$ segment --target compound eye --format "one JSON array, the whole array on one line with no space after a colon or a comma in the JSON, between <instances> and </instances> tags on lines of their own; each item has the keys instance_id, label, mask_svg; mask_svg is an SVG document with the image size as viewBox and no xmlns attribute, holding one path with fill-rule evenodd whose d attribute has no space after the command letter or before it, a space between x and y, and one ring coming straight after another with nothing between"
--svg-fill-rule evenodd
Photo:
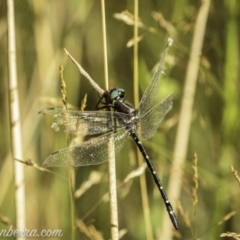
<instances>
[{"instance_id":1,"label":"compound eye","mask_svg":"<svg viewBox=\"0 0 240 240\"><path fill-rule=\"evenodd\" d=\"M118 90L116 89L112 89L109 94L109 99L110 103L111 103L117 99L119 94L118 95Z\"/></svg>"},{"instance_id":2,"label":"compound eye","mask_svg":"<svg viewBox=\"0 0 240 240\"><path fill-rule=\"evenodd\" d=\"M116 100L120 98L122 99L123 98L125 94L125 90L121 88L115 88L111 90L109 94L109 99L110 103L112 103Z\"/></svg>"},{"instance_id":3,"label":"compound eye","mask_svg":"<svg viewBox=\"0 0 240 240\"><path fill-rule=\"evenodd\" d=\"M124 98L125 94L125 90L120 88L118 90L119 96L120 98Z\"/></svg>"}]
</instances>

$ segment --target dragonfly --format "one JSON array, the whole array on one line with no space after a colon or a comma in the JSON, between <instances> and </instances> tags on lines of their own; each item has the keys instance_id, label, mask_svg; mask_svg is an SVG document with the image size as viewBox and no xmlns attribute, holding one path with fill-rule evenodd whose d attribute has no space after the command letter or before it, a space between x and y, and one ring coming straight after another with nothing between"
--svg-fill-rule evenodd
<instances>
[{"instance_id":1,"label":"dragonfly","mask_svg":"<svg viewBox=\"0 0 240 240\"><path fill-rule=\"evenodd\" d=\"M177 219L167 195L147 152L142 143L142 141L149 139L153 137L165 116L172 109L172 93L160 102L156 101L159 90L160 77L164 74L164 68L165 58L169 48L173 42L170 39L163 53L157 68L148 86L143 95L138 108L136 109L124 101L125 94L125 90L121 88L114 88L104 93L97 104L96 111L81 111L59 108L47 108L40 111L39 114L51 115L55 119L52 128L56 131L63 131L73 135L84 134L92 137L83 143L71 146L54 152L47 157L44 162L44 166L49 167L58 167L75 166L75 167L100 164L108 160L109 152L109 145L117 155L120 152L129 136L133 139L146 162L163 200L170 218L175 229L178 230L179 226Z\"/></svg>"}]
</instances>

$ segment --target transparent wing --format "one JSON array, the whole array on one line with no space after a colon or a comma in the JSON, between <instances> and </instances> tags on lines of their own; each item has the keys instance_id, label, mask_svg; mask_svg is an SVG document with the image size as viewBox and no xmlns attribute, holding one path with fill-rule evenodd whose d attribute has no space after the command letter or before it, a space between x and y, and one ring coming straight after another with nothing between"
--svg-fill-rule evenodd
<instances>
[{"instance_id":1,"label":"transparent wing","mask_svg":"<svg viewBox=\"0 0 240 240\"><path fill-rule=\"evenodd\" d=\"M43 165L47 167L64 167L72 165L76 167L80 166L95 165L100 164L108 160L108 146L110 146L110 150L115 152L115 154L119 153L125 143L126 139L128 135L128 131L124 128L121 128L117 133L111 132L84 142L80 145L59 150L49 155L44 161Z\"/></svg>"},{"instance_id":2,"label":"transparent wing","mask_svg":"<svg viewBox=\"0 0 240 240\"><path fill-rule=\"evenodd\" d=\"M172 43L172 40L169 40L167 45L163 53L156 71L155 72L145 92L144 93L139 105L139 109L140 115L142 115L146 112L153 106L159 91L160 86L159 82L161 77L164 73L164 69L165 59L169 48Z\"/></svg>"},{"instance_id":3,"label":"transparent wing","mask_svg":"<svg viewBox=\"0 0 240 240\"><path fill-rule=\"evenodd\" d=\"M156 105L142 116L141 116L139 121L140 121L138 130L138 134L141 140L145 140L151 138L156 132L159 125L167 113L171 110L172 106L172 94L171 94L162 101Z\"/></svg>"},{"instance_id":4,"label":"transparent wing","mask_svg":"<svg viewBox=\"0 0 240 240\"><path fill-rule=\"evenodd\" d=\"M128 115L123 113L107 111L82 111L84 112L73 110L67 110L60 108L48 108L40 111L39 114L46 114L50 115L54 118L54 122L52 127L56 131L62 131L70 133L74 135L78 134L82 134L89 135L103 133L116 128L120 128L124 126L124 121L129 119Z\"/></svg>"}]
</instances>

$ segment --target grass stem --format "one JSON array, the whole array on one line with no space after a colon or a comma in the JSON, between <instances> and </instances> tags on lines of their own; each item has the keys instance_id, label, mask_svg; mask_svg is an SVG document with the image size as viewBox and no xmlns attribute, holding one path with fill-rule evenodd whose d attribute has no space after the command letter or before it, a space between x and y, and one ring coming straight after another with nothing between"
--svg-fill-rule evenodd
<instances>
[{"instance_id":1,"label":"grass stem","mask_svg":"<svg viewBox=\"0 0 240 240\"><path fill-rule=\"evenodd\" d=\"M8 62L9 84L9 100L11 124L12 150L13 159L23 159L22 148L21 122L20 117L19 101L18 86L17 71L16 54L15 31L14 2L13 0L7 0L7 4L8 12L7 16L8 26ZM18 161L14 161L15 191L15 196L16 218L16 227L19 231L25 229L25 193L24 170L24 165ZM26 238L23 236L18 236L16 240L23 240Z\"/></svg>"},{"instance_id":2,"label":"grass stem","mask_svg":"<svg viewBox=\"0 0 240 240\"><path fill-rule=\"evenodd\" d=\"M118 219L117 199L116 184L116 176L115 155L115 151L113 147L115 145L111 142L115 139L111 138L110 137L108 151L108 155L109 159L108 159L109 181L109 195L110 211L111 233L111 239L114 240L119 240ZM107 49L107 41L106 32L105 11L105 1L101 0L101 6L102 24L103 40L104 62L105 85L105 87L107 90L109 89L108 72Z\"/></svg>"},{"instance_id":3,"label":"grass stem","mask_svg":"<svg viewBox=\"0 0 240 240\"><path fill-rule=\"evenodd\" d=\"M138 24L139 8L139 4L138 0L134 0L134 31L133 52L133 58L134 68L133 72L134 92L134 105L135 107L139 105L139 86L138 65ZM146 239L149 240L153 240L152 227L150 216L150 213L148 197L147 190L146 177L143 173L140 177L140 181L141 195L143 212L145 225L146 233ZM143 165L143 159L142 155L138 150L137 153L138 165L141 166Z\"/></svg>"},{"instance_id":4,"label":"grass stem","mask_svg":"<svg viewBox=\"0 0 240 240\"><path fill-rule=\"evenodd\" d=\"M180 112L179 121L175 143L173 157L173 166L170 175L169 186L167 192L169 197L172 201L173 208L176 209L176 205L175 201L179 198L181 190L181 186L182 172L184 162L186 158L189 136L191 124L192 113L192 109L194 101L196 87L200 60L203 43L208 15L210 6L210 0L203 0L199 10L196 20L192 43L190 51L190 56L188 64L183 95ZM171 223L168 218L168 214L164 211L163 225L163 229L161 239L172 239L172 228Z\"/></svg>"}]
</instances>

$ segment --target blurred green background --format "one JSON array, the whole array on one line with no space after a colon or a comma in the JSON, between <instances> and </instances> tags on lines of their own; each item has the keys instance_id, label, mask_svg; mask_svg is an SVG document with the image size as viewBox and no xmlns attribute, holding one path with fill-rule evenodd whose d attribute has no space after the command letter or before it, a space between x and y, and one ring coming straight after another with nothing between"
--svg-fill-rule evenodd
<instances>
[{"instance_id":1,"label":"blurred green background","mask_svg":"<svg viewBox=\"0 0 240 240\"><path fill-rule=\"evenodd\" d=\"M239 97L240 87L239 76L240 70L239 57L240 3L236 0L212 1L203 46L193 112L187 157L182 182L181 203L185 212L189 214L190 222L196 225L197 237L204 239L218 239L222 232L230 231L240 233L240 187L230 170L230 165L240 172L240 144ZM104 74L100 1L88 0L40 0L15 0L15 11L17 60L24 159L30 159L40 165L51 152L66 147L66 141L63 134L54 132L51 128L52 118L38 115L38 111L46 107L61 106L59 80L59 64L64 66L64 77L67 85L68 103L78 107L87 92L87 110L93 110L99 98L97 94L66 55L62 48L66 48L100 86L104 89ZM201 1L180 0L176 1L149 0L151 1L139 1L139 16L147 28L139 30L139 35L144 35L139 44L139 88L141 97L152 76L153 68L159 59L166 45L168 37L173 37L174 41L167 58L165 75L161 82L161 90L159 95L162 99L174 90L174 102L173 109L165 118L154 138L144 143L166 189L170 170L179 112L195 22ZM70 239L71 233L70 198L68 182L56 175L40 171L30 166L26 166L26 225L28 229L63 229L64 239ZM1 81L0 100L0 215L7 217L15 225L13 170L11 155L11 146L9 116L7 59L7 4L2 0L0 4L0 75ZM112 1L106 0L106 15L110 87L120 86L126 90L126 99L133 103L133 48L125 46L133 36L133 27L113 17L115 13L120 13L126 10L133 14L134 1ZM83 220L87 225L92 223L105 239L110 239L109 210L108 201L103 201L95 208L90 211L108 190L107 163L102 165L76 168L76 188L80 187L83 182L88 180L93 171L103 175L100 181L84 192L82 196L76 198L76 217ZM122 239L146 239L139 182L139 178L135 178L118 189L119 227L128 231ZM147 183L153 234L155 239L159 239L162 222L162 214L165 208L160 195L147 169L146 171ZM137 168L136 147L130 139L117 157L117 179L119 183L133 170ZM199 202L196 208L196 216L193 215L191 193L193 184L191 162L194 152L198 154L199 187L198 194ZM175 239L193 239L179 215L180 231ZM217 225L218 221L233 210L237 211L236 215L221 225ZM53 171L68 177L68 168L57 168ZM84 234L77 230L77 239L88 239ZM6 225L1 220L0 229L7 229ZM149 28L156 29L149 32Z\"/></svg>"}]
</instances>

